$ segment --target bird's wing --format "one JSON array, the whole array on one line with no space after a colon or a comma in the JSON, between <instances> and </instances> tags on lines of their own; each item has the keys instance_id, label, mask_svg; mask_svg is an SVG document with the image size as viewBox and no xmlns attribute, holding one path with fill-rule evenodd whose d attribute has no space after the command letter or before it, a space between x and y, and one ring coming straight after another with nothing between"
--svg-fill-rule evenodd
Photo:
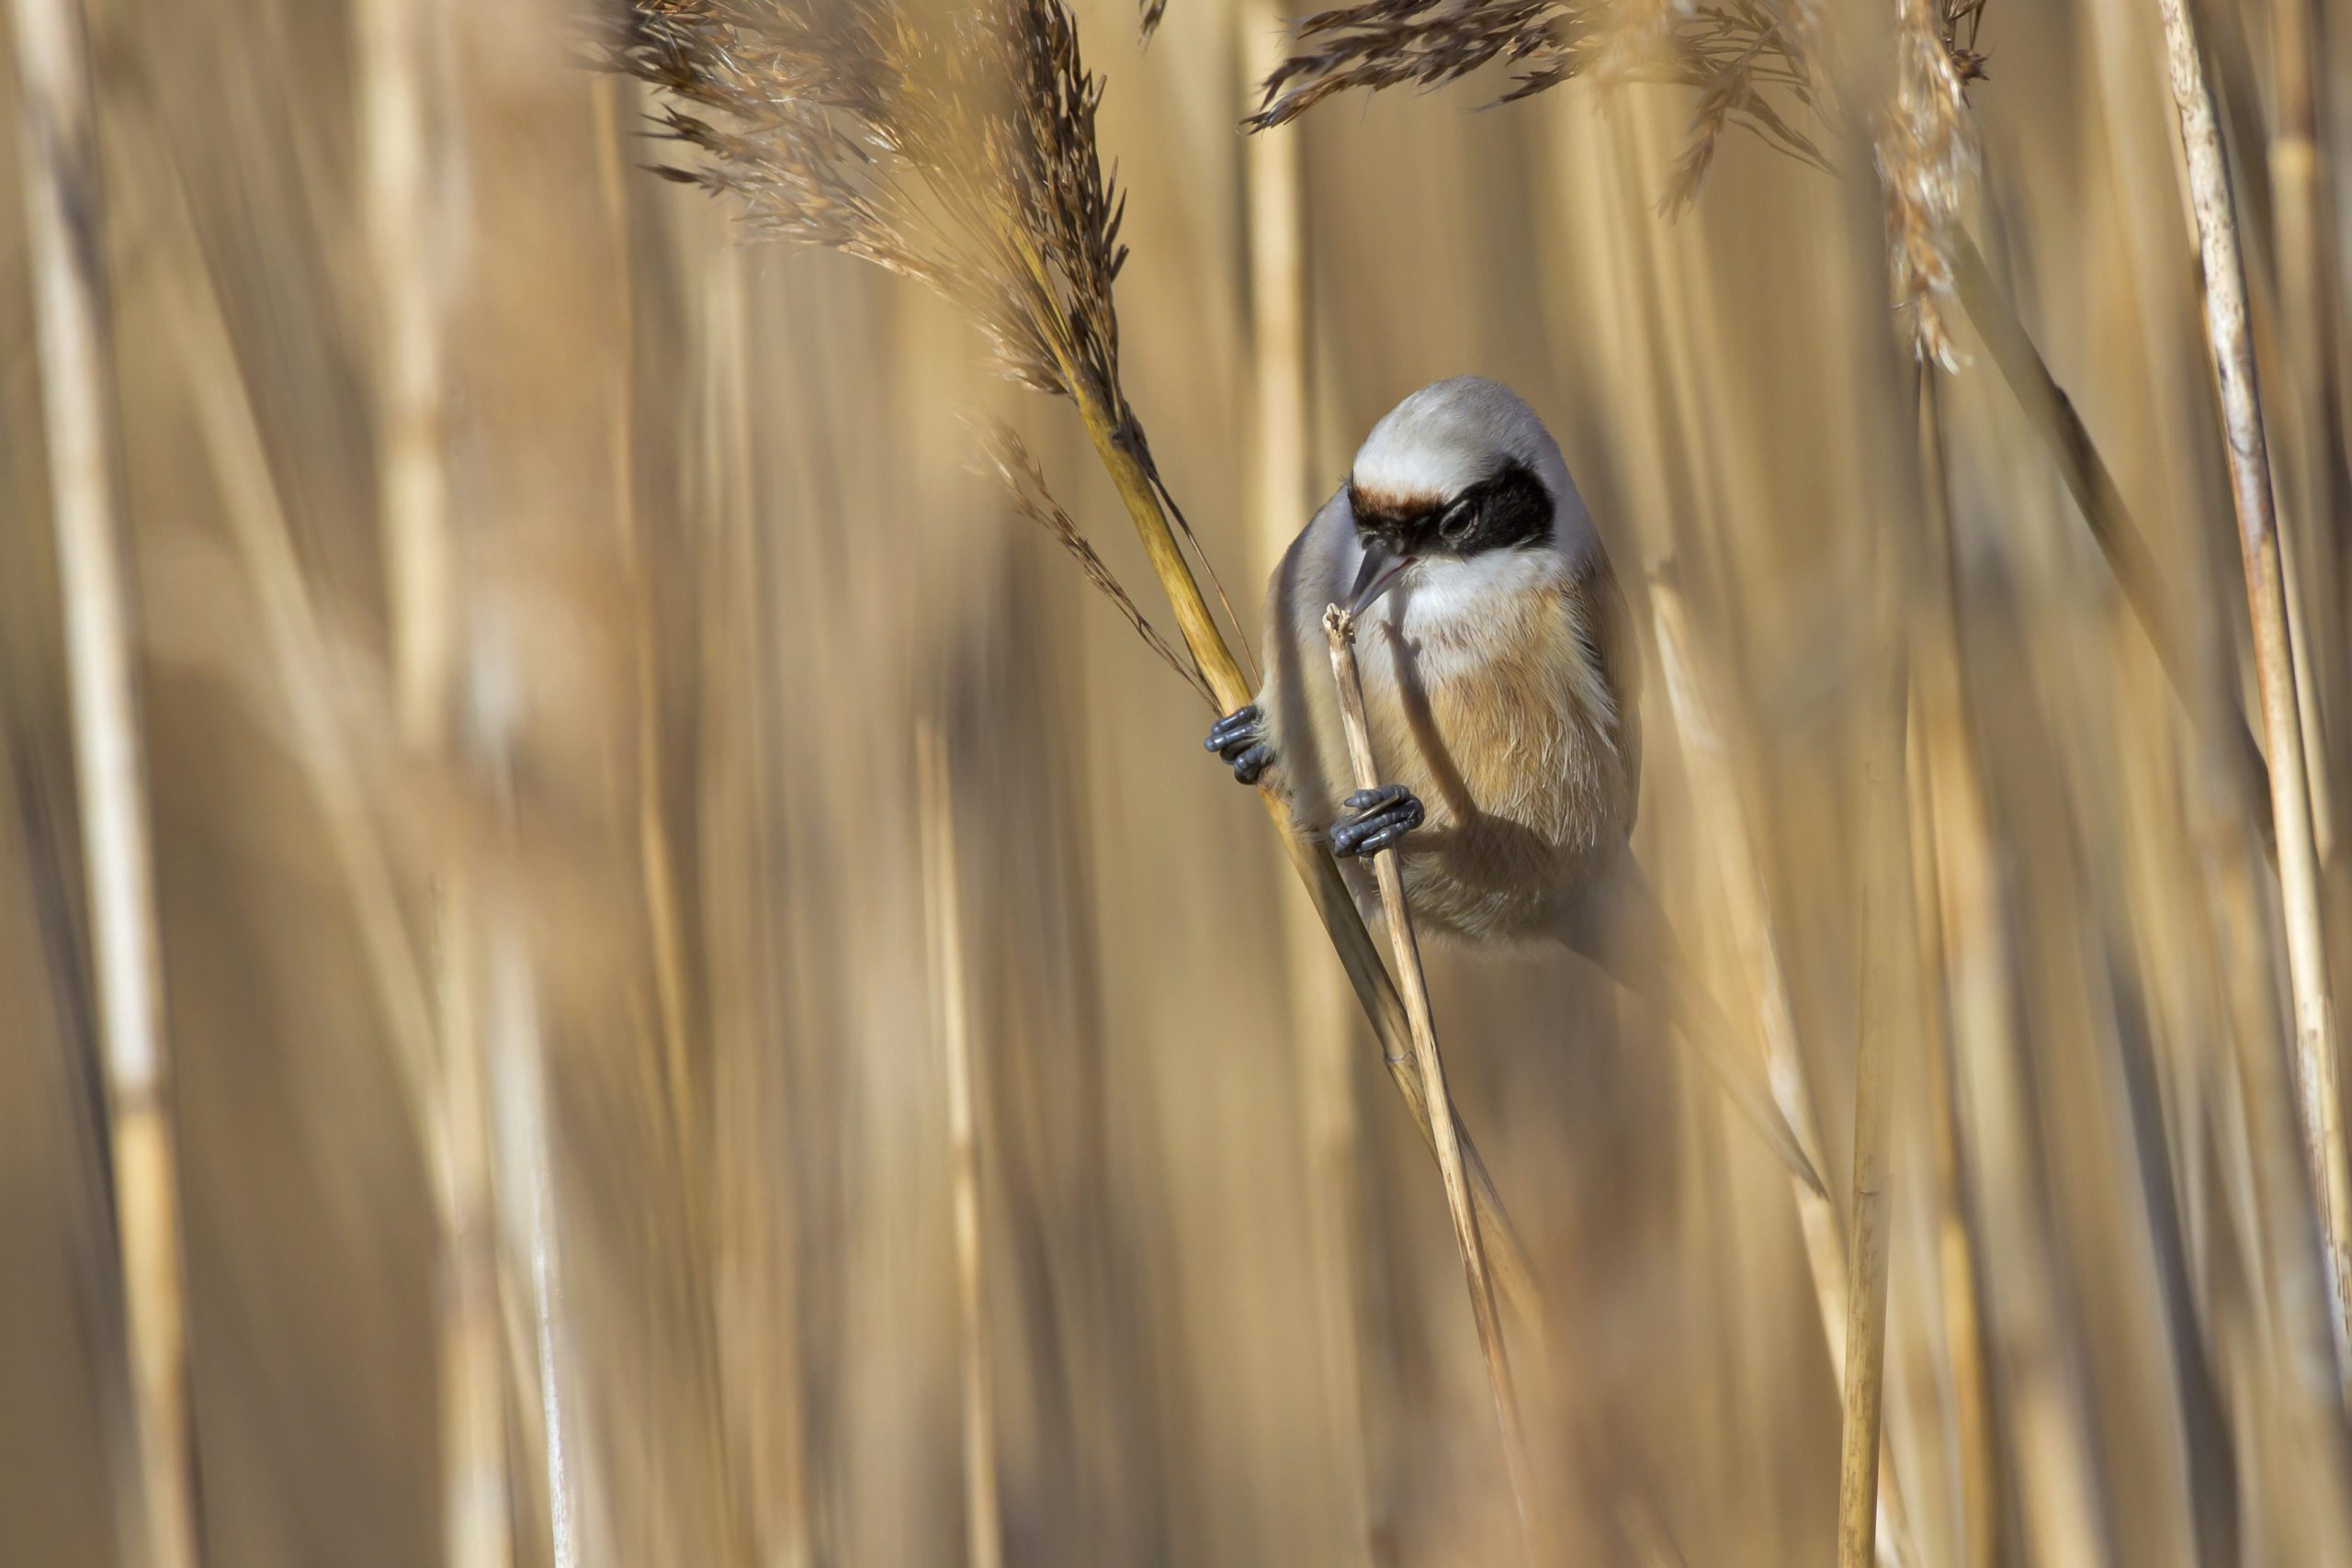
<instances>
[{"instance_id":1,"label":"bird's wing","mask_svg":"<svg viewBox=\"0 0 2352 1568\"><path fill-rule=\"evenodd\" d=\"M1263 653L1266 663L1258 700L1276 758L1272 782L1306 825L1319 827L1340 793L1345 761L1321 620L1326 605L1341 598L1353 571L1353 522L1343 489L1323 505L1288 547L1268 584Z\"/></svg>"},{"instance_id":2,"label":"bird's wing","mask_svg":"<svg viewBox=\"0 0 2352 1568\"><path fill-rule=\"evenodd\" d=\"M1577 570L1578 628L1589 656L1614 697L1617 722L1616 745L1624 770L1628 801L1628 831L1638 807L1643 747L1640 705L1642 669L1639 644L1625 598L1605 552L1591 550Z\"/></svg>"}]
</instances>

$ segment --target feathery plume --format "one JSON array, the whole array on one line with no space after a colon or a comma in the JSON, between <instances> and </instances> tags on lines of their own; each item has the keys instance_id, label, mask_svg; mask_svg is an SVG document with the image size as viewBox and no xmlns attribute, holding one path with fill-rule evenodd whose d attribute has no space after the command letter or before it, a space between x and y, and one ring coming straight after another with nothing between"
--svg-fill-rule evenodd
<instances>
[{"instance_id":1,"label":"feathery plume","mask_svg":"<svg viewBox=\"0 0 2352 1568\"><path fill-rule=\"evenodd\" d=\"M1359 4L1314 13L1297 25L1298 51L1280 64L1263 84L1261 108L1248 122L1252 130L1283 125L1337 92L1351 88L1375 90L1402 84L1442 86L1497 60L1526 66L1504 101L1532 95L1577 74L1593 62L1600 7L1578 0L1500 0L1460 5L1442 0L1363 0Z\"/></svg>"},{"instance_id":2,"label":"feathery plume","mask_svg":"<svg viewBox=\"0 0 2352 1568\"><path fill-rule=\"evenodd\" d=\"M1131 428L1118 378L1118 339L1111 289L1127 253L1119 241L1124 202L1098 160L1093 123L1102 83L1080 63L1072 17L1060 0L985 0L920 16L897 0L616 0L599 10L585 43L590 63L643 80L669 95L658 122L689 155L654 172L737 201L755 234L836 249L924 283L959 307L989 340L999 367L1014 381L1050 393L1098 398Z\"/></svg>"},{"instance_id":3,"label":"feathery plume","mask_svg":"<svg viewBox=\"0 0 2352 1568\"><path fill-rule=\"evenodd\" d=\"M1771 99L1776 93L1810 110L1819 96L1806 50L1809 11L1795 0L1731 0L1705 6L1673 0L1363 0L1309 17L1297 26L1296 50L1262 84L1261 107L1246 123L1255 130L1284 124L1335 93L1352 88L1375 90L1402 84L1442 86L1498 61L1521 68L1498 102L1515 102L1577 78L1685 85L1702 95L1668 203L1684 205L1696 191L1724 127L1739 122L1793 157L1826 167L1814 143Z\"/></svg>"},{"instance_id":4,"label":"feathery plume","mask_svg":"<svg viewBox=\"0 0 2352 1568\"><path fill-rule=\"evenodd\" d=\"M1830 165L1800 121L1836 123L1839 117L1824 67L1824 28L1815 0L1366 0L1311 16L1297 26L1295 51L1266 78L1250 130L1278 127L1347 88L1444 85L1498 60L1522 68L1498 102L1516 101L1579 77L1607 87L1627 82L1682 85L1699 93L1688 137L1660 204L1677 213L1695 201L1728 128L1741 125L1774 148L1824 171ZM1962 198L1978 160L1964 89L1984 73L1984 56L1974 47L1984 0L1897 0L1896 57L1891 101L1870 119L1873 152L1887 206L1891 272L1919 355L1950 370L1960 363L1945 323L1953 298L1952 252Z\"/></svg>"},{"instance_id":5,"label":"feathery plume","mask_svg":"<svg viewBox=\"0 0 2352 1568\"><path fill-rule=\"evenodd\" d=\"M755 235L833 248L922 282L957 306L989 341L999 370L1024 387L1072 398L1140 468L1210 577L1229 619L1239 625L1215 570L1164 483L1121 384L1114 285L1128 254L1120 239L1125 198L1101 164L1094 124L1103 82L1081 62L1072 14L1057 0L599 0L582 43L588 64L639 78L669 96L657 122L694 155L652 172L736 201Z\"/></svg>"},{"instance_id":6,"label":"feathery plume","mask_svg":"<svg viewBox=\"0 0 2352 1568\"><path fill-rule=\"evenodd\" d=\"M1001 422L990 422L982 431L986 468L1001 481L1015 509L1049 533L1073 558L1089 582L1104 594L1156 656L1163 661L1215 708L1215 698L1192 659L1177 651L1146 618L1117 578L1048 488L1043 470L1014 430Z\"/></svg>"},{"instance_id":7,"label":"feathery plume","mask_svg":"<svg viewBox=\"0 0 2352 1568\"><path fill-rule=\"evenodd\" d=\"M1954 305L1953 249L1962 197L1977 166L1977 147L1965 97L1966 83L1982 73L1982 58L1972 47L1983 0L1897 0L1896 65L1893 99L1874 119L1873 152L1885 204L1890 267L1894 292L1908 320L1914 351L1920 359L1951 372L1962 363L1947 328L1947 313ZM1959 43L1958 30L1967 28L1968 45Z\"/></svg>"}]
</instances>

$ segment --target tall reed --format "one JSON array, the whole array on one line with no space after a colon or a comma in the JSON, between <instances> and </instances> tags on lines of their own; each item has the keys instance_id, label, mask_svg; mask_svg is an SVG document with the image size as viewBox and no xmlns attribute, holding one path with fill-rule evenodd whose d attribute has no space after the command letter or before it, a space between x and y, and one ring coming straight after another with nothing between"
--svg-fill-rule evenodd
<instances>
[{"instance_id":1,"label":"tall reed","mask_svg":"<svg viewBox=\"0 0 2352 1568\"><path fill-rule=\"evenodd\" d=\"M1366 1381L1373 1376L1362 1303L1364 1131L1357 1111L1345 998L1337 980L1313 955L1327 941L1312 911L1293 900L1282 909L1289 977L1290 1028L1299 1066L1312 1260L1334 1461L1349 1536L1371 1554L1387 1506L1371 1472L1380 1440L1367 1430ZM1254 403L1255 471L1250 502L1253 553L1270 576L1312 506L1308 440L1310 402L1303 161L1297 138L1251 138L1243 148ZM1239 65L1244 80L1259 79L1278 62L1283 17L1275 0L1245 0L1235 10Z\"/></svg>"},{"instance_id":2,"label":"tall reed","mask_svg":"<svg viewBox=\"0 0 2352 1568\"><path fill-rule=\"evenodd\" d=\"M2207 327L2221 390L2223 430L2254 636L2255 661L2270 759L2270 795L2295 1014L2296 1097L2307 1164L2321 1218L2338 1379L2352 1396L2352 1156L2347 1156L2321 906L2320 873L2302 724L2291 653L2290 615L2252 342L2236 212L2198 31L2183 0L2159 0L2203 277Z\"/></svg>"},{"instance_id":3,"label":"tall reed","mask_svg":"<svg viewBox=\"0 0 2352 1568\"><path fill-rule=\"evenodd\" d=\"M1938 1317L1952 1387L1951 1446L1956 1452L1960 1561L1975 1568L2000 1561L2002 1503L1992 1380L1985 1338L1982 1244L1971 1198L1970 1154L1961 1119L1963 1092L1956 1038L1963 1020L1951 997L1932 994L1924 1070L1929 1111L1937 1208ZM1952 810L1947 772L1965 769L1966 724L1951 496L1941 384L1933 377L1919 378L1918 434L1924 529L1920 565L1924 603L1912 649L1910 815L1923 969L1945 991L1957 966L1944 962L1955 934L1948 930L1939 812Z\"/></svg>"},{"instance_id":4,"label":"tall reed","mask_svg":"<svg viewBox=\"0 0 2352 1568\"><path fill-rule=\"evenodd\" d=\"M1524 1554L1533 1557L1532 1488L1523 1421L1460 1143L1453 1132L1454 1116L1398 855L1388 850L1374 856L1374 869L1412 1032L1415 1065L1427 1103L1432 1108L1436 1154L1458 1248L1464 1263L1474 1322L1496 1410ZM1356 654L1354 617L1336 604L1328 608L1324 622L1354 782L1363 791L1379 788L1380 768L1372 749Z\"/></svg>"},{"instance_id":5,"label":"tall reed","mask_svg":"<svg viewBox=\"0 0 2352 1568\"><path fill-rule=\"evenodd\" d=\"M187 1293L171 1044L166 1032L131 581L127 552L109 300L101 255L106 218L84 17L75 0L15 0L11 7L19 99L19 130L81 825L113 1190L112 1200L132 1429L112 1435L113 1461L131 1477L141 1517L124 1523L151 1568L190 1568L201 1560L200 1507L190 1393Z\"/></svg>"},{"instance_id":6,"label":"tall reed","mask_svg":"<svg viewBox=\"0 0 2352 1568\"><path fill-rule=\"evenodd\" d=\"M447 459L445 319L431 247L450 217L439 195L448 177L431 106L437 61L447 49L447 12L437 5L371 0L358 11L361 126L377 360L384 368L376 406L379 521L390 613L393 719L413 757L451 766L462 618ZM416 1111L436 1173L444 1533L450 1568L503 1568L513 1560L503 1337L500 1330L487 1069L472 953L481 935L473 869L460 851L432 869L425 952L432 975L432 1044ZM353 886L372 921L387 922L372 867ZM322 761L342 748L322 734ZM355 842L345 859L356 861L368 852Z\"/></svg>"},{"instance_id":7,"label":"tall reed","mask_svg":"<svg viewBox=\"0 0 2352 1568\"><path fill-rule=\"evenodd\" d=\"M1843 1372L1838 1552L1839 1568L1865 1568L1876 1559L1887 1329L1891 1103L1903 1047L1917 1030L1906 1010L1911 911L1905 748L1908 695L1906 628L1898 618L1899 594L1906 585L1897 540L1876 541L1880 655L1887 668L1864 687L1869 735L1862 784L1866 813L1860 849L1863 863L1860 905L1865 945L1861 976L1847 1258L1850 1268Z\"/></svg>"},{"instance_id":8,"label":"tall reed","mask_svg":"<svg viewBox=\"0 0 2352 1568\"><path fill-rule=\"evenodd\" d=\"M965 956L951 781L944 741L934 725L924 724L916 735L936 1010L947 1091L952 1194L961 1339L967 1559L972 1568L1000 1568L1003 1559L992 1388L994 1381L986 1308L987 1255L981 1226L980 1168L975 1108L978 1080L965 989Z\"/></svg>"}]
</instances>

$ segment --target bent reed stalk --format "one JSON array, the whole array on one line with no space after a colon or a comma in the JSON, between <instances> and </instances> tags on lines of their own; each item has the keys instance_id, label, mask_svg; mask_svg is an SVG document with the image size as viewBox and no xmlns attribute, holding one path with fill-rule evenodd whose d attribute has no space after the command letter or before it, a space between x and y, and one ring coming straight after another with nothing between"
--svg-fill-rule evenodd
<instances>
[{"instance_id":1,"label":"bent reed stalk","mask_svg":"<svg viewBox=\"0 0 2352 1568\"><path fill-rule=\"evenodd\" d=\"M1474 1322L1495 1405L1524 1553L1532 1555L1532 1546L1524 1429L1476 1215L1466 1179L1417 938L1402 884L1398 852L1390 847L1373 855L1373 864L1411 1030L1414 1060L1426 1102L1433 1108L1434 1146L1457 1245L1463 1258ZM1329 605L1323 621L1355 785L1366 790L1378 787L1381 776L1371 745L1355 647L1356 619L1338 604Z\"/></svg>"},{"instance_id":2,"label":"bent reed stalk","mask_svg":"<svg viewBox=\"0 0 2352 1568\"><path fill-rule=\"evenodd\" d=\"M2324 1265L2340 1391L2352 1395L2352 1164L2347 1162L2321 914L2320 873L2291 650L2290 616L2255 362L2237 219L2211 88L2194 23L2183 0L2158 0L2199 249L2210 344L2219 382L2223 429L2252 624L2256 678L2270 760L2270 798L2295 1017L2293 1084L2304 1149L2324 1235Z\"/></svg>"}]
</instances>

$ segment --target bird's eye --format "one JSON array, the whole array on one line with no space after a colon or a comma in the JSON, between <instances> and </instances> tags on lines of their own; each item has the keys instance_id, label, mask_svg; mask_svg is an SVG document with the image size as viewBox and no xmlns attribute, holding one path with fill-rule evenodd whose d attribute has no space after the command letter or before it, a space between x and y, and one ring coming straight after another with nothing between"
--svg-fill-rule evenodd
<instances>
[{"instance_id":1,"label":"bird's eye","mask_svg":"<svg viewBox=\"0 0 2352 1568\"><path fill-rule=\"evenodd\" d=\"M1476 509L1473 502L1466 498L1456 502L1447 508L1439 519L1439 530L1442 536L1450 540L1458 540L1466 535L1475 520Z\"/></svg>"}]
</instances>

